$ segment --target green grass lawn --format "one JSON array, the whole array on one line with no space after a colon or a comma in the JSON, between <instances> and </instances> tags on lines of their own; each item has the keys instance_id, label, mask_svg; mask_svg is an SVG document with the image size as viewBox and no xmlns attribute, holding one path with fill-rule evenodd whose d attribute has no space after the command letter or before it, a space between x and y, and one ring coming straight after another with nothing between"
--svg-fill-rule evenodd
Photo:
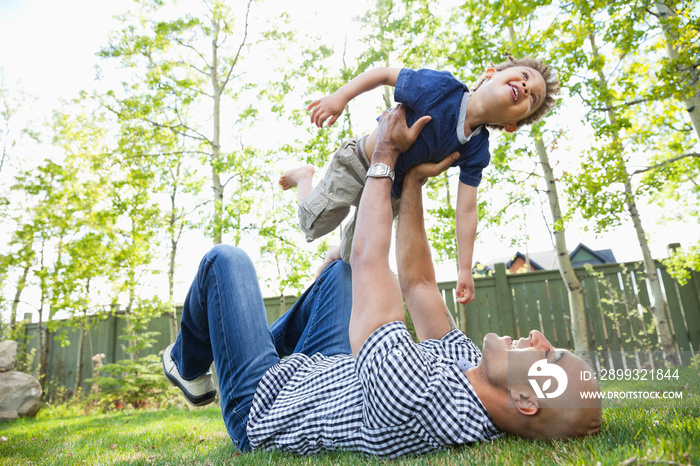
<instances>
[{"instance_id":1,"label":"green grass lawn","mask_svg":"<svg viewBox=\"0 0 700 466\"><path fill-rule=\"evenodd\" d=\"M652 386L658 390L679 390L683 392L683 400L640 401L636 400L605 400L603 428L598 436L570 441L536 442L508 436L495 441L414 458L385 461L348 453L339 453L302 457L280 453L257 452L243 455L237 452L228 438L218 408L126 411L96 415L62 417L48 409L36 419L23 419L0 423L0 464L25 465L124 464L190 465L247 464L253 465L270 464L314 465L319 464L420 464L429 465L480 464L666 464L700 464L700 374L697 368L681 369L680 380ZM603 390L649 390L648 383L607 382L602 384Z\"/></svg>"}]
</instances>

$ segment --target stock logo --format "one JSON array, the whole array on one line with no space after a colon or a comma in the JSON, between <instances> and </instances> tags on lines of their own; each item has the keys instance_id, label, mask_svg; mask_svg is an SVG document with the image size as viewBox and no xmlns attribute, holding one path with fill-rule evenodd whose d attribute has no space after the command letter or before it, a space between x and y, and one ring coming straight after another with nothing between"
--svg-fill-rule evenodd
<instances>
[{"instance_id":1,"label":"stock logo","mask_svg":"<svg viewBox=\"0 0 700 466\"><path fill-rule=\"evenodd\" d=\"M555 364L549 364L546 359L542 359L535 362L530 368L528 372L529 381L538 398L555 398L561 395L567 387L568 379L566 372L562 368ZM557 380L557 388L552 392L548 392L552 385L552 379ZM531 377L547 377L541 387L537 379Z\"/></svg>"}]
</instances>

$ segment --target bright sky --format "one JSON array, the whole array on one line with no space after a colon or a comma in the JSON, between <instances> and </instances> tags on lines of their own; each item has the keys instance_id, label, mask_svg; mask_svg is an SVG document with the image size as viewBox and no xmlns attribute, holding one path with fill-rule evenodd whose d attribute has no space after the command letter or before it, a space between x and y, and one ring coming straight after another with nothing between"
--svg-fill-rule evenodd
<instances>
[{"instance_id":1,"label":"bright sky","mask_svg":"<svg viewBox=\"0 0 700 466\"><path fill-rule=\"evenodd\" d=\"M106 45L109 33L118 23L111 17L126 10L132 3L128 0L95 1L91 0L0 0L0 69L4 74L4 86L13 90L20 89L39 100L26 107L37 113L31 116L36 122L50 117L51 108L57 108L60 98L73 98L79 90L94 86L96 54L100 47ZM295 10L315 27L326 28L328 34L343 37L352 27L356 35L357 23L350 22L365 2L334 1L295 2ZM599 237L584 231L582 226L570 228L567 233L568 248L573 250L580 241L593 249L612 248L617 260L638 260L641 256L633 228L628 224L616 231ZM643 208L642 214L647 232L651 239L652 253L657 258L666 257L666 244L673 242L681 242L688 245L700 236L700 228L696 225L675 224L663 226L655 224L664 211L656 207ZM530 252L552 250L552 244L538 205L529 214L527 232L529 239L527 246ZM525 251L526 245L524 240L516 249L487 237L479 237L474 259L485 263L492 259L512 255L516 250ZM451 269L440 274L443 281L456 279ZM209 247L207 243L193 253L198 257ZM525 238L524 232L511 232L512 237ZM10 182L3 173L0 183ZM543 209L549 214L546 204Z\"/></svg>"}]
</instances>

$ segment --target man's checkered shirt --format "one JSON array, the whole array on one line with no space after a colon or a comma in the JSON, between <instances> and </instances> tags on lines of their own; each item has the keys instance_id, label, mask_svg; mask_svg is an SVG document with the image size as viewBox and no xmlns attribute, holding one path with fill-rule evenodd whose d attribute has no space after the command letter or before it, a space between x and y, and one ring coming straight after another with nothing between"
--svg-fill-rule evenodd
<instances>
[{"instance_id":1,"label":"man's checkered shirt","mask_svg":"<svg viewBox=\"0 0 700 466\"><path fill-rule=\"evenodd\" d=\"M253 449L277 449L304 454L330 450L356 451L384 457L426 453L451 446L493 439L500 434L467 378L455 362L462 360L477 365L481 357L479 349L460 330L453 330L440 340L429 340L416 345L402 322L391 322L379 328L366 340L356 360L350 355L331 356L294 354L268 370L259 385L251 409L246 429Z\"/></svg>"}]
</instances>

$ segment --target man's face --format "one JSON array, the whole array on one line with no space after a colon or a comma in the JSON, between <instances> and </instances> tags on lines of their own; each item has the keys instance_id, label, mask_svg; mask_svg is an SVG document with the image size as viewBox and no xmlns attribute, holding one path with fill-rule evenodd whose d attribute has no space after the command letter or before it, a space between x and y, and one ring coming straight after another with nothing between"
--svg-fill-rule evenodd
<instances>
[{"instance_id":1,"label":"man's face","mask_svg":"<svg viewBox=\"0 0 700 466\"><path fill-rule=\"evenodd\" d=\"M499 426L504 430L528 437L544 436L553 438L574 437L596 432L601 428L601 400L594 397L584 399L579 396L582 391L600 391L597 380L584 380L580 377L581 371L591 371L590 367L578 356L566 350L554 348L551 344L540 332L533 330L527 337L514 341L508 336L501 337L492 333L484 336L482 358L479 365L487 382L496 390L508 390L509 407L517 408L509 419L501 419ZM563 393L552 398L548 397L543 398L535 393L528 374L535 363L540 363L536 367L555 365L562 369L566 375L567 385ZM539 430L532 430L532 426L523 431L516 428L510 421L522 416L528 417L535 413L539 418ZM530 409L537 405L536 411ZM546 364L542 364L542 359L546 360Z\"/></svg>"},{"instance_id":2,"label":"man's face","mask_svg":"<svg viewBox=\"0 0 700 466\"><path fill-rule=\"evenodd\" d=\"M483 343L482 358L479 365L483 367L489 381L496 386L507 388L509 381L509 374L512 384L515 375L522 375L526 377L527 369L538 360L545 359L554 364L568 351L555 349L547 339L538 330L532 330L527 338L522 338L515 340L508 336L499 336L493 333L487 334L484 338ZM509 356L513 353L517 354L518 368L512 368L513 372L509 373Z\"/></svg>"},{"instance_id":3,"label":"man's face","mask_svg":"<svg viewBox=\"0 0 700 466\"><path fill-rule=\"evenodd\" d=\"M492 119L497 120L488 123L504 125L508 123L516 124L525 118L531 115L540 108L546 95L546 84L541 74L532 68L523 66L515 66L494 73L488 81L477 90L481 92L487 91L488 97L485 101Z\"/></svg>"}]
</instances>

